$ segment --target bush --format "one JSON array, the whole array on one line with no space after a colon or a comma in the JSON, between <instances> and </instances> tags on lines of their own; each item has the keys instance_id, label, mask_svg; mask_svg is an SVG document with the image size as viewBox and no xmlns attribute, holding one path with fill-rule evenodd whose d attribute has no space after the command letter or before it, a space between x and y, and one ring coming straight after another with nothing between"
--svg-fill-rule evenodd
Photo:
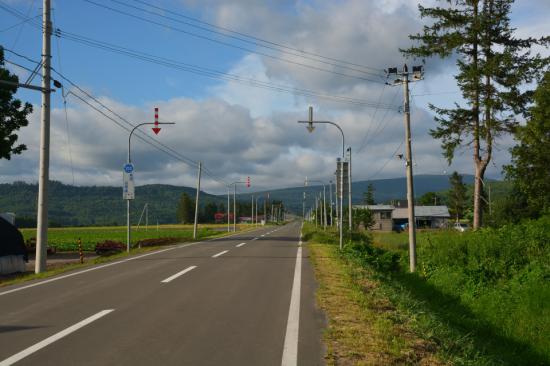
<instances>
[{"instance_id":1,"label":"bush","mask_svg":"<svg viewBox=\"0 0 550 366\"><path fill-rule=\"evenodd\" d=\"M117 241L107 240L103 242L101 242L96 244L95 249L96 254L101 255L110 255L122 252L126 247L123 243Z\"/></svg>"},{"instance_id":2,"label":"bush","mask_svg":"<svg viewBox=\"0 0 550 366\"><path fill-rule=\"evenodd\" d=\"M166 245L173 244L178 242L182 240L178 238L168 237L164 237L166 238L158 238L144 239L137 242L138 247L148 247Z\"/></svg>"}]
</instances>

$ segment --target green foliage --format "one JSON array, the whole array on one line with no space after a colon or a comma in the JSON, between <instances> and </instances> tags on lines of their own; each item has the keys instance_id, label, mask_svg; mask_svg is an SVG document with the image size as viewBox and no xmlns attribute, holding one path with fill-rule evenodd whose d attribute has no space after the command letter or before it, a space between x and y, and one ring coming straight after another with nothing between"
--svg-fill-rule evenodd
<instances>
[{"instance_id":1,"label":"green foliage","mask_svg":"<svg viewBox=\"0 0 550 366\"><path fill-rule=\"evenodd\" d=\"M519 144L511 149L512 163L505 167L507 178L513 181L518 194L522 197L532 213L540 215L544 211L550 210L550 166L550 72L548 72L538 87L534 96L535 104L530 110L530 118L525 126L519 127L516 132L516 139Z\"/></svg>"},{"instance_id":2,"label":"green foliage","mask_svg":"<svg viewBox=\"0 0 550 366\"><path fill-rule=\"evenodd\" d=\"M51 221L57 223L61 226L116 226L126 222L126 203L122 196L120 187L98 186L73 186L50 180L49 187L49 217ZM196 190L192 188L155 184L136 187L136 199L131 202L131 220L133 225L137 225L140 216L145 204L148 203L149 211L149 223L172 224L177 222L175 213L182 193L186 192L193 198ZM15 182L10 184L0 184L0 206L3 211L16 213L16 222L24 227L34 227L35 223L38 185L21 182ZM225 197L219 197L201 192L200 199L201 208L210 202L219 203L227 202Z\"/></svg>"},{"instance_id":3,"label":"green foliage","mask_svg":"<svg viewBox=\"0 0 550 366\"><path fill-rule=\"evenodd\" d=\"M527 220L517 225L507 225L497 229L487 228L472 232L459 233L454 231L419 231L417 236L418 272L413 274L408 272L408 250L406 233L373 233L374 249L368 241L353 239L345 246L343 255L349 260L358 263L367 269L376 271L378 278L383 281L396 306L409 312L421 334L426 334L440 346L443 356L455 364L474 365L541 365L550 363L550 307L550 246L550 216L544 216L537 220Z\"/></svg>"},{"instance_id":4,"label":"green foliage","mask_svg":"<svg viewBox=\"0 0 550 366\"><path fill-rule=\"evenodd\" d=\"M548 46L550 38L535 39L531 38L523 39L517 38L511 25L509 17L513 0L459 0L455 1L439 0L444 6L425 7L418 5L421 17L430 19L430 24L425 26L422 33L410 36L417 44L406 50L402 50L405 55L415 57L456 57L458 73L455 77L467 105L461 106L457 102L453 108L439 108L430 104L431 109L436 113L435 119L439 126L430 132L434 138L441 140L444 155L450 163L454 156L456 149L462 146L471 146L474 161L476 177L482 179L486 169L493 156L493 146L496 138L511 131L518 125L516 115L525 114L527 107L532 100L533 91L528 87L541 76L549 63L549 58L530 54L531 47L535 45ZM478 185L474 200L474 228L481 226L481 194L482 188Z\"/></svg>"},{"instance_id":5,"label":"green foliage","mask_svg":"<svg viewBox=\"0 0 550 366\"><path fill-rule=\"evenodd\" d=\"M126 227L83 227L81 228L57 228L48 230L48 245L54 247L59 251L71 251L78 250L77 240L81 239L84 251L93 251L97 243L107 241L116 241L126 243ZM166 227L162 227L157 231L155 227L151 227L146 231L143 226L139 229L134 228L132 231L132 245L134 248L139 241L147 239L172 238L176 238L183 242L193 240L193 232L191 228ZM211 228L200 228L198 231L198 238L204 238L219 233ZM36 229L20 229L26 241L36 236Z\"/></svg>"},{"instance_id":6,"label":"green foliage","mask_svg":"<svg viewBox=\"0 0 550 366\"><path fill-rule=\"evenodd\" d=\"M195 204L194 202L187 193L183 193L178 204L177 213L177 218L179 223L186 224L193 223L194 221Z\"/></svg>"},{"instance_id":7,"label":"green foliage","mask_svg":"<svg viewBox=\"0 0 550 366\"><path fill-rule=\"evenodd\" d=\"M375 204L375 200L374 195L375 189L372 183L369 183L368 188L367 186L367 191L363 193L363 203L367 205L373 205Z\"/></svg>"},{"instance_id":8,"label":"green foliage","mask_svg":"<svg viewBox=\"0 0 550 366\"><path fill-rule=\"evenodd\" d=\"M422 205L428 206L437 205L442 205L443 203L443 196L440 194L436 192L427 192L421 196L417 199L417 204Z\"/></svg>"},{"instance_id":9,"label":"green foliage","mask_svg":"<svg viewBox=\"0 0 550 366\"><path fill-rule=\"evenodd\" d=\"M18 137L16 133L20 128L28 125L27 117L32 111L32 105L28 103L23 104L20 100L12 98L19 87L4 85L0 85L0 159L10 159L12 154L19 154L27 148L24 144L16 145ZM4 50L0 45L0 79L13 82L18 84L18 77L4 68Z\"/></svg>"},{"instance_id":10,"label":"green foliage","mask_svg":"<svg viewBox=\"0 0 550 366\"><path fill-rule=\"evenodd\" d=\"M368 209L353 209L352 214L352 220L354 232L358 230L361 224L365 229L369 229L374 225L375 221L372 211Z\"/></svg>"},{"instance_id":11,"label":"green foliage","mask_svg":"<svg viewBox=\"0 0 550 366\"><path fill-rule=\"evenodd\" d=\"M452 218L456 219L456 221L464 217L465 212L467 204L467 198L466 194L467 190L466 186L463 182L462 176L455 171L449 179L451 188L448 194L449 210Z\"/></svg>"}]
</instances>

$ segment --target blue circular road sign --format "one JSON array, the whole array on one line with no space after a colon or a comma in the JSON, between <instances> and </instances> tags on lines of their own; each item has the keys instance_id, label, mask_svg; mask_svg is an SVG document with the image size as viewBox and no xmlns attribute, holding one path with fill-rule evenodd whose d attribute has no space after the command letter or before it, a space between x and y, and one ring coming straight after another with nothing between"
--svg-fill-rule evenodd
<instances>
[{"instance_id":1,"label":"blue circular road sign","mask_svg":"<svg viewBox=\"0 0 550 366\"><path fill-rule=\"evenodd\" d=\"M125 164L123 168L126 173L131 173L134 171L134 167L133 164L129 163L128 163L126 164Z\"/></svg>"}]
</instances>

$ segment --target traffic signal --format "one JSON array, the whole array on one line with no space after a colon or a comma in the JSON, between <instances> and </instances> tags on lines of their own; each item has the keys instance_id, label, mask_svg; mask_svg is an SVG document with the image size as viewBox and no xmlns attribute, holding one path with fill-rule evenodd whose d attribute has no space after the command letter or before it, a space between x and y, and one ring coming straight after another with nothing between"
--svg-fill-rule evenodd
<instances>
[{"instance_id":1,"label":"traffic signal","mask_svg":"<svg viewBox=\"0 0 550 366\"><path fill-rule=\"evenodd\" d=\"M247 188L250 188L250 184L251 186L250 181L250 177L247 177L247 181L246 182Z\"/></svg>"}]
</instances>

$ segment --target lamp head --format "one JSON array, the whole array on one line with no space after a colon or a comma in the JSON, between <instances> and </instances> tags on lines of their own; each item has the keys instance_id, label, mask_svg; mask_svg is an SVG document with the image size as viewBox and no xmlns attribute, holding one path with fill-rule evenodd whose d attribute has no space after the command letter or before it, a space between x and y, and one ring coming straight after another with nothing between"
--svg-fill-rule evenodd
<instances>
[{"instance_id":1,"label":"lamp head","mask_svg":"<svg viewBox=\"0 0 550 366\"><path fill-rule=\"evenodd\" d=\"M313 124L313 107L311 106L309 106L309 122L307 126L307 130L311 133L314 131L315 127Z\"/></svg>"}]
</instances>

